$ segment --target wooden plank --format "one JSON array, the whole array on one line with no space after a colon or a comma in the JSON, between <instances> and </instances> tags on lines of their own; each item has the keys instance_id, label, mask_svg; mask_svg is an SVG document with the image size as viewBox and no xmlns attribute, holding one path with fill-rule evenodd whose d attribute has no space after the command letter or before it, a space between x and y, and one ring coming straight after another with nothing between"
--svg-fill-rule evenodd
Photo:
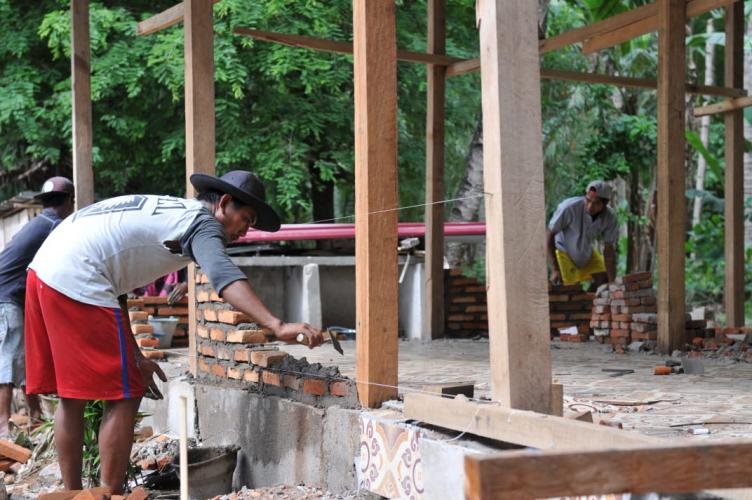
<instances>
[{"instance_id":1,"label":"wooden plank","mask_svg":"<svg viewBox=\"0 0 752 500\"><path fill-rule=\"evenodd\" d=\"M241 35L264 41L278 43L290 46L340 54L353 54L353 44L349 42L335 41L301 35L288 34L243 28L236 28L232 31L237 35ZM461 61L462 59L441 54L422 53L402 50L397 50L397 57L399 61L416 63L446 65Z\"/></svg>"},{"instance_id":2,"label":"wooden plank","mask_svg":"<svg viewBox=\"0 0 752 500\"><path fill-rule=\"evenodd\" d=\"M480 37L484 162L484 173L486 224L495 229L487 233L486 248L490 365L492 398L509 407L546 413L550 410L551 392L551 369L544 227L540 222L545 220L541 120L539 56L537 46L537 12L535 3L525 0L486 0L477 5L477 15L480 20Z\"/></svg>"},{"instance_id":3,"label":"wooden plank","mask_svg":"<svg viewBox=\"0 0 752 500\"><path fill-rule=\"evenodd\" d=\"M26 463L32 455L32 451L16 444L8 440L0 439L0 456L9 458L20 463Z\"/></svg>"},{"instance_id":4,"label":"wooden plank","mask_svg":"<svg viewBox=\"0 0 752 500\"><path fill-rule=\"evenodd\" d=\"M465 456L466 498L471 499L568 497L614 493L628 493L639 494L656 492L673 493L694 493L710 488L735 488L752 486L752 476L748 473L752 466L752 441L730 441L697 444L692 443L645 447L627 450L561 451L509 451L490 456L470 454Z\"/></svg>"},{"instance_id":5,"label":"wooden plank","mask_svg":"<svg viewBox=\"0 0 752 500\"><path fill-rule=\"evenodd\" d=\"M551 386L551 405L549 413L550 415L559 416L559 417L563 416L563 405L564 401L563 394L563 384L555 382Z\"/></svg>"},{"instance_id":6,"label":"wooden plank","mask_svg":"<svg viewBox=\"0 0 752 500\"><path fill-rule=\"evenodd\" d=\"M653 16L625 25L617 29L592 37L584 42L582 53L588 54L614 46L628 41L651 32L658 31L658 15ZM686 14L687 18L696 17L712 10L730 5L739 0L692 0L687 2L686 7Z\"/></svg>"},{"instance_id":7,"label":"wooden plank","mask_svg":"<svg viewBox=\"0 0 752 500\"><path fill-rule=\"evenodd\" d=\"M745 322L744 300L745 294L744 192L743 188L744 182L744 117L742 109L738 108L725 114L725 187L724 191L725 235L724 241L725 251L725 309L727 326L744 326ZM725 84L742 87L744 76L744 3L739 1L726 8L726 36L724 64Z\"/></svg>"},{"instance_id":8,"label":"wooden plank","mask_svg":"<svg viewBox=\"0 0 752 500\"><path fill-rule=\"evenodd\" d=\"M426 155L425 220L426 228L425 250L426 248L423 305L423 320L421 337L425 340L443 337L445 324L444 307L444 216L445 206L441 202L444 198L444 159L445 79L446 65L427 65ZM444 54L446 26L445 9L445 0L428 0L428 52L432 54Z\"/></svg>"},{"instance_id":9,"label":"wooden plank","mask_svg":"<svg viewBox=\"0 0 752 500\"><path fill-rule=\"evenodd\" d=\"M631 448L662 443L662 440L642 435L638 433L566 418L528 411L511 409L498 404L472 402L460 397L449 399L431 395L414 393L406 394L403 411L405 418L414 419L428 424L523 446L542 449L595 450L607 447L614 448Z\"/></svg>"},{"instance_id":10,"label":"wooden plank","mask_svg":"<svg viewBox=\"0 0 752 500\"><path fill-rule=\"evenodd\" d=\"M184 16L185 4L181 2L149 18L138 23L136 29L136 34L142 36L149 35L165 29L182 21ZM217 3L220 0L213 0L213 3Z\"/></svg>"},{"instance_id":11,"label":"wooden plank","mask_svg":"<svg viewBox=\"0 0 752 500\"><path fill-rule=\"evenodd\" d=\"M385 400L396 398L398 345L397 261L397 201L397 97L395 5L393 1L373 0L353 0L355 117L356 295L356 369L359 399L363 406L375 407Z\"/></svg>"},{"instance_id":12,"label":"wooden plank","mask_svg":"<svg viewBox=\"0 0 752 500\"><path fill-rule=\"evenodd\" d=\"M73 180L75 187L75 204L77 209L90 205L94 200L94 183L92 161L93 133L92 121L90 53L89 0L71 0L72 29L71 38L72 42L71 59L72 89L72 146Z\"/></svg>"},{"instance_id":13,"label":"wooden plank","mask_svg":"<svg viewBox=\"0 0 752 500\"><path fill-rule=\"evenodd\" d=\"M189 179L193 173L215 174L215 124L213 37L212 0L185 0L184 5L185 108L186 140L186 197L195 196L195 191ZM188 293L191 298L189 306L189 354L191 372L196 375L196 291L195 265L191 263L188 270Z\"/></svg>"},{"instance_id":14,"label":"wooden plank","mask_svg":"<svg viewBox=\"0 0 752 500\"><path fill-rule=\"evenodd\" d=\"M623 87L642 88L654 90L658 87L655 79L605 75L596 73L582 72L541 68L541 79L574 81L598 84L608 84ZM746 91L741 88L731 88L716 86L699 85L687 83L685 91L689 94L709 95L731 97L746 96ZM446 76L456 76L479 70L480 64L479 59L470 59L451 64L447 68Z\"/></svg>"},{"instance_id":15,"label":"wooden plank","mask_svg":"<svg viewBox=\"0 0 752 500\"><path fill-rule=\"evenodd\" d=\"M720 102L698 107L694 109L694 116L699 117L717 114L741 109L752 106L752 97L739 97L741 98L727 99Z\"/></svg>"},{"instance_id":16,"label":"wooden plank","mask_svg":"<svg viewBox=\"0 0 752 500\"><path fill-rule=\"evenodd\" d=\"M685 340L685 238L686 218L684 132L685 26L686 21L684 0L659 0L659 17L660 21L659 40L657 111L658 116L657 229L658 264L658 347L661 352L670 353L681 346Z\"/></svg>"}]
</instances>

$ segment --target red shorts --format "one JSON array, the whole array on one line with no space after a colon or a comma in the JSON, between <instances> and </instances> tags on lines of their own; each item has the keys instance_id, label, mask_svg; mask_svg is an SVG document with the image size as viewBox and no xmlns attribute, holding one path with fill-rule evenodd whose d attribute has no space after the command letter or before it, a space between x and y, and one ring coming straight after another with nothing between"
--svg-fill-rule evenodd
<instances>
[{"instance_id":1,"label":"red shorts","mask_svg":"<svg viewBox=\"0 0 752 500\"><path fill-rule=\"evenodd\" d=\"M81 303L62 294L47 285L30 269L27 276L25 316L26 372L26 391L30 394L57 394L61 397L88 400L113 400L137 398L143 396L145 389L142 377L136 366L133 350L134 343L129 339L128 322L123 319L122 310Z\"/></svg>"}]
</instances>

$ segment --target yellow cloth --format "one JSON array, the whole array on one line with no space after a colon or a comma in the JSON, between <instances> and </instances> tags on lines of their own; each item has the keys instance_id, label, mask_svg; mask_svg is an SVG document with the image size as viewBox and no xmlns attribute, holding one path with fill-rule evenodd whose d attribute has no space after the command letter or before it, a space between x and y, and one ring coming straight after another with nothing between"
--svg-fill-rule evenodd
<instances>
[{"instance_id":1,"label":"yellow cloth","mask_svg":"<svg viewBox=\"0 0 752 500\"><path fill-rule=\"evenodd\" d=\"M594 274L607 272L604 259L601 253L597 250L593 249L591 257L587 264L582 268L578 268L567 253L556 249L556 256L560 272L564 285L569 285L592 279L592 275Z\"/></svg>"}]
</instances>

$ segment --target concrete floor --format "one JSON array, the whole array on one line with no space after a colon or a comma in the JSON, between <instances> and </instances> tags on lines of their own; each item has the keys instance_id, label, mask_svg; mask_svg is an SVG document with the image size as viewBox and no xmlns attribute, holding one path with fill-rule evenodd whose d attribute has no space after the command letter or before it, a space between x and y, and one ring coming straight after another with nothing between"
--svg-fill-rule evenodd
<instances>
[{"instance_id":1,"label":"concrete floor","mask_svg":"<svg viewBox=\"0 0 752 500\"><path fill-rule=\"evenodd\" d=\"M666 437L680 437L698 440L726 438L737 436L752 437L752 364L724 359L704 359L705 375L653 375L653 368L664 363L666 357L645 353L618 355L608 352L607 346L595 343L573 344L554 341L552 345L553 377L564 385L565 413L593 409L595 421L605 420L651 435ZM487 396L489 392L488 345L487 340L439 340L430 342L400 342L399 383L401 394L426 384L449 382L474 381L477 396ZM306 357L311 362L338 365L343 375L355 378L355 342L342 342L345 353L342 357L328 345L312 350L302 346L283 346L282 349L297 357ZM603 368L625 368L634 370L634 374L612 377ZM705 427L710 434L692 435L687 431L694 427Z\"/></svg>"}]
</instances>

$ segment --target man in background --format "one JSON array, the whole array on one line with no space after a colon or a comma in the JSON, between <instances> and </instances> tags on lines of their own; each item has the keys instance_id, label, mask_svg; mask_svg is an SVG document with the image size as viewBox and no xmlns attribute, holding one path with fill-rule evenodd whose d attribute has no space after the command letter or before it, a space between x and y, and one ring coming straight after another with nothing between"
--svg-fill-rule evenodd
<instances>
[{"instance_id":1,"label":"man in background","mask_svg":"<svg viewBox=\"0 0 752 500\"><path fill-rule=\"evenodd\" d=\"M586 281L591 281L594 288L608 281L614 281L616 274L616 258L615 247L618 237L618 221L614 210L609 205L612 195L612 187L603 180L596 180L589 183L585 195L569 198L560 203L549 223L547 234L547 249L552 270L551 279L553 284L569 285ZM604 251L602 255L593 245L600 238L604 241Z\"/></svg>"},{"instance_id":2,"label":"man in background","mask_svg":"<svg viewBox=\"0 0 752 500\"><path fill-rule=\"evenodd\" d=\"M27 268L44 241L63 219L72 213L74 208L74 187L72 182L64 177L53 177L45 182L41 193L34 197L43 204L43 211L20 230L0 253L0 437L10 437L9 423L13 388L25 388L24 313ZM41 414L38 396L29 394L26 398L32 424L40 418Z\"/></svg>"}]
</instances>

